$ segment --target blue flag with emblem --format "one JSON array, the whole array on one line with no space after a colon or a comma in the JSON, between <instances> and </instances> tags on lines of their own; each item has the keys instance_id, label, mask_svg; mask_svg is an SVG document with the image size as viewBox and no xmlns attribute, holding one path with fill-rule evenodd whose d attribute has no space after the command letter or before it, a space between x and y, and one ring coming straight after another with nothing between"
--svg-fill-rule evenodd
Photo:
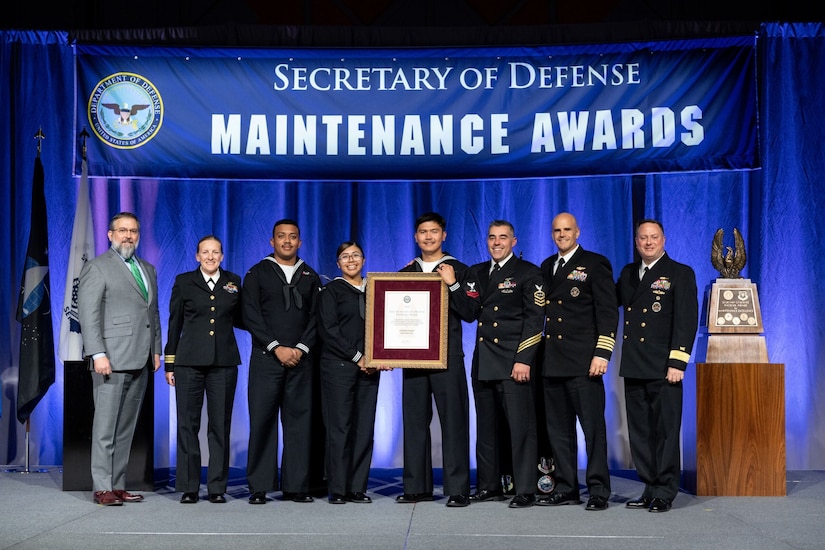
<instances>
[{"instance_id":1,"label":"blue flag with emblem","mask_svg":"<svg viewBox=\"0 0 825 550\"><path fill-rule=\"evenodd\" d=\"M55 362L48 261L48 244L47 215L44 186L44 170L39 154L35 161L33 183L29 241L19 297L17 319L22 325L21 331L17 399L17 419L24 424L55 380Z\"/></svg>"}]
</instances>

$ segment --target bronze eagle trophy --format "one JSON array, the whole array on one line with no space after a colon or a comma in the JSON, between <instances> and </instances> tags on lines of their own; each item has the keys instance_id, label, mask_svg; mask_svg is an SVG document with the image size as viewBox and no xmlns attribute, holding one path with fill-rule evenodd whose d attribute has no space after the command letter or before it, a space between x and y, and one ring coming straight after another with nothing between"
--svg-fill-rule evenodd
<instances>
[{"instance_id":1,"label":"bronze eagle trophy","mask_svg":"<svg viewBox=\"0 0 825 550\"><path fill-rule=\"evenodd\" d=\"M742 236L738 229L734 228L734 249L723 244L724 231L721 227L715 233L712 244L711 258L711 262L714 268L718 270L722 278L726 278L730 279L741 278L739 274L746 264L746 255L744 241Z\"/></svg>"}]
</instances>

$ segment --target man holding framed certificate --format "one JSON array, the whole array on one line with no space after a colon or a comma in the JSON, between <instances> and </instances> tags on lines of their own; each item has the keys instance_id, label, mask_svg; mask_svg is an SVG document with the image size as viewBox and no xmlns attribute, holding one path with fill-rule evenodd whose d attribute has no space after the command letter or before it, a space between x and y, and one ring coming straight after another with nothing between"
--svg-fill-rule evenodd
<instances>
[{"instance_id":1,"label":"man holding framed certificate","mask_svg":"<svg viewBox=\"0 0 825 550\"><path fill-rule=\"evenodd\" d=\"M404 493L395 499L399 504L433 500L433 486L430 427L433 413L432 406L433 399L438 410L442 434L443 486L448 498L447 507L466 507L469 503L470 477L469 450L469 400L462 343L462 321L472 322L477 308L475 283L467 279L468 267L442 250L447 236L445 219L439 213L429 212L418 217L415 223L415 240L422 254L400 271L414 273L437 273L449 290L448 339L447 369L405 368L403 374L402 404L404 429L404 464L403 475Z\"/></svg>"}]
</instances>

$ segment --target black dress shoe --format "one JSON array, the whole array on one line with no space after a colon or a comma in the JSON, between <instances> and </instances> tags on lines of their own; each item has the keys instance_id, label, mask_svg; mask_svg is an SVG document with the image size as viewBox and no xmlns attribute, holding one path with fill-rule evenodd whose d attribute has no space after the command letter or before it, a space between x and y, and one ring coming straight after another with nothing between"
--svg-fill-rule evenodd
<instances>
[{"instance_id":1,"label":"black dress shoe","mask_svg":"<svg viewBox=\"0 0 825 550\"><path fill-rule=\"evenodd\" d=\"M184 492L180 499L180 503L185 504L193 504L198 502L199 498L198 494L193 492Z\"/></svg>"},{"instance_id":2,"label":"black dress shoe","mask_svg":"<svg viewBox=\"0 0 825 550\"><path fill-rule=\"evenodd\" d=\"M535 502L535 496L532 494L519 494L514 497L509 504L509 508L523 508L532 507Z\"/></svg>"},{"instance_id":3,"label":"black dress shoe","mask_svg":"<svg viewBox=\"0 0 825 550\"><path fill-rule=\"evenodd\" d=\"M575 504L581 504L581 501L578 495L567 493L561 493L555 492L548 496L540 498L535 503L540 506L557 506Z\"/></svg>"},{"instance_id":4,"label":"black dress shoe","mask_svg":"<svg viewBox=\"0 0 825 550\"><path fill-rule=\"evenodd\" d=\"M470 502L502 501L506 499L502 491L498 491L488 490L484 489L470 495L469 498Z\"/></svg>"},{"instance_id":5,"label":"black dress shoe","mask_svg":"<svg viewBox=\"0 0 825 550\"><path fill-rule=\"evenodd\" d=\"M587 502L585 510L591 510L595 511L600 510L606 510L608 507L608 502L607 498L599 496L590 496Z\"/></svg>"},{"instance_id":6,"label":"black dress shoe","mask_svg":"<svg viewBox=\"0 0 825 550\"><path fill-rule=\"evenodd\" d=\"M253 492L249 499L249 504L265 504L267 500L265 492Z\"/></svg>"},{"instance_id":7,"label":"black dress shoe","mask_svg":"<svg viewBox=\"0 0 825 550\"><path fill-rule=\"evenodd\" d=\"M346 499L345 499L344 495L334 493L329 495L328 499L329 503L334 504L342 504L346 503Z\"/></svg>"},{"instance_id":8,"label":"black dress shoe","mask_svg":"<svg viewBox=\"0 0 825 550\"><path fill-rule=\"evenodd\" d=\"M649 512L658 513L665 512L669 511L671 507L670 503L663 499L657 498L653 498L650 504Z\"/></svg>"},{"instance_id":9,"label":"black dress shoe","mask_svg":"<svg viewBox=\"0 0 825 550\"><path fill-rule=\"evenodd\" d=\"M310 494L306 493L293 493L290 497L293 502L300 503L310 503L314 502L314 498Z\"/></svg>"},{"instance_id":10,"label":"black dress shoe","mask_svg":"<svg viewBox=\"0 0 825 550\"><path fill-rule=\"evenodd\" d=\"M353 492L345 494L345 499L350 502L357 503L370 503L372 502L371 498L362 492Z\"/></svg>"},{"instance_id":11,"label":"black dress shoe","mask_svg":"<svg viewBox=\"0 0 825 550\"><path fill-rule=\"evenodd\" d=\"M649 497L643 496L637 499L626 501L626 507L633 509L649 509L651 503L653 499Z\"/></svg>"},{"instance_id":12,"label":"black dress shoe","mask_svg":"<svg viewBox=\"0 0 825 550\"><path fill-rule=\"evenodd\" d=\"M415 503L434 500L432 493L405 493L396 497L396 503Z\"/></svg>"},{"instance_id":13,"label":"black dress shoe","mask_svg":"<svg viewBox=\"0 0 825 550\"><path fill-rule=\"evenodd\" d=\"M227 503L226 499L224 495L220 493L216 493L212 494L209 494L209 502L212 503Z\"/></svg>"},{"instance_id":14,"label":"black dress shoe","mask_svg":"<svg viewBox=\"0 0 825 550\"><path fill-rule=\"evenodd\" d=\"M460 494L458 495L451 495L448 500L446 506L449 507L465 507L470 504L470 500L468 496Z\"/></svg>"}]
</instances>

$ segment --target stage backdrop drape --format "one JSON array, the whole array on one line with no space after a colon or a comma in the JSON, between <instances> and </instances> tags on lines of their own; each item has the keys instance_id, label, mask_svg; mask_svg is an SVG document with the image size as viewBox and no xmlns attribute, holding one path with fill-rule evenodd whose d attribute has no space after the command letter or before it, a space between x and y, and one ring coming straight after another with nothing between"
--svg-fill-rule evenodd
<instances>
[{"instance_id":1,"label":"stage backdrop drape","mask_svg":"<svg viewBox=\"0 0 825 550\"><path fill-rule=\"evenodd\" d=\"M397 271L415 256L412 221L423 211L438 210L448 218L446 249L469 265L487 258L484 237L489 220L505 217L514 223L518 240L516 251L537 264L553 252L550 226L553 215L566 209L578 217L582 230L581 245L607 255L616 273L633 258L632 222L642 216L659 217L664 223L669 254L695 268L701 294L716 276L709 262L712 234L721 226L729 236L735 226L745 235L749 259L743 274L758 283L771 361L786 363L787 464L789 469L825 469L825 406L825 358L825 291L812 264L825 257L825 246L816 219L825 188L820 174L825 173L823 110L819 97L825 78L825 30L818 24L764 24L758 36L760 79L759 114L762 170L581 177L452 181L392 181L174 180L90 178L91 199L98 254L107 246L105 231L109 216L124 209L136 212L144 225L138 253L158 267L165 340L168 298L175 274L195 267L194 250L199 237L211 232L223 238L226 256L224 267L241 274L270 251L269 238L274 220L294 216L302 226L303 246L299 254L327 278L337 276L333 255L339 242L355 237L365 247L367 271ZM0 31L0 71L5 85L0 89L0 126L6 139L0 143L0 192L2 196L0 278L7 292L0 294L0 374L4 414L0 421L0 463L22 462L24 433L14 418L19 327L13 322L17 284L24 264L35 134L42 125L49 222L52 309L60 312L78 181L72 174L76 146L72 48L65 34ZM383 375L376 426L375 468L401 466L400 371ZM62 372L58 365L57 380L32 415L32 461L41 464L62 463ZM607 380L610 467L630 468L617 352ZM174 395L164 384L156 387L156 466L174 465ZM245 467L248 429L246 398L248 335L238 332L244 360L235 401L231 465ZM468 368L475 328L465 324L464 344ZM55 333L59 330L60 315L53 315Z\"/></svg>"}]
</instances>

